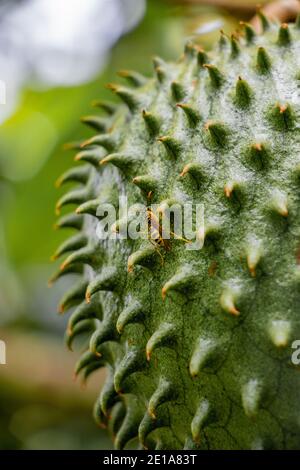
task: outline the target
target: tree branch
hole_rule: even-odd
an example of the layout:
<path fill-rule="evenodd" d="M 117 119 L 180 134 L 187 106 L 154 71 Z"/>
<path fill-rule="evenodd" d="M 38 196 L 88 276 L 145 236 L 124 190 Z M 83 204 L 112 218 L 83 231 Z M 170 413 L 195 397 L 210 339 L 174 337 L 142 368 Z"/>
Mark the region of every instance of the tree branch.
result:
<path fill-rule="evenodd" d="M 256 7 L 257 3 L 255 1 L 251 2 L 242 2 L 239 0 L 166 0 L 170 3 L 197 5 L 201 5 L 219 7 L 229 11 L 243 12 L 245 14 L 251 15 L 256 11 Z"/>
<path fill-rule="evenodd" d="M 277 0 L 266 5 L 260 9 L 266 16 L 272 20 L 282 22 L 280 23 L 287 22 L 294 20 L 300 12 L 300 4 L 299 0 Z M 257 32 L 261 32 L 261 23 L 258 16 L 256 15 L 252 18 L 251 23 Z"/>

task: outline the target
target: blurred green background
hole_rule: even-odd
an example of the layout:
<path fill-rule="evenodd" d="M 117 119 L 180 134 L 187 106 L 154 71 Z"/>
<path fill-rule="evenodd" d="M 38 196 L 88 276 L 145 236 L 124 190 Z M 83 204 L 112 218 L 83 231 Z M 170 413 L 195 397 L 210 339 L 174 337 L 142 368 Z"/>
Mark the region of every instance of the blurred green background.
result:
<path fill-rule="evenodd" d="M 79 353 L 69 353 L 62 341 L 65 322 L 56 313 L 58 300 L 72 280 L 60 279 L 52 290 L 47 287 L 47 281 L 55 269 L 50 262 L 50 256 L 67 234 L 52 230 L 55 219 L 54 206 L 61 192 L 53 187 L 57 177 L 72 164 L 72 153 L 63 150 L 63 144 L 92 134 L 80 122 L 80 116 L 91 113 L 90 101 L 99 98 L 112 98 L 104 84 L 115 79 L 118 69 L 136 69 L 145 74 L 151 74 L 151 56 L 160 55 L 167 59 L 179 57 L 186 39 L 191 37 L 209 49 L 222 29 L 228 33 L 236 29 L 240 19 L 250 19 L 257 1 L 227 0 L 221 8 L 218 1 L 154 0 L 108 0 L 114 9 L 109 18 L 106 0 L 91 1 L 111 23 L 103 26 L 106 31 L 98 38 L 94 23 L 98 19 L 91 15 L 74 29 L 72 37 L 68 44 L 63 34 L 57 35 L 52 48 L 46 44 L 47 22 L 39 26 L 42 36 L 34 35 L 39 21 L 39 5 L 47 6 L 43 0 L 27 0 L 33 5 L 25 23 L 17 11 L 22 12 L 26 0 L 0 2 L 0 23 L 5 26 L 0 35 L 0 71 L 0 79 L 14 84 L 9 91 L 6 104 L 0 105 L 3 112 L 0 136 L 0 339 L 5 340 L 7 348 L 7 365 L 0 365 L 0 449 L 108 449 L 112 447 L 109 437 L 94 424 L 91 414 L 93 402 L 99 392 L 105 373 L 95 374 L 84 391 L 72 378 L 73 365 Z M 101 46 L 122 14 L 123 26 L 107 44 L 105 59 L 93 47 L 93 42 Z M 58 11 L 57 24 L 52 22 L 55 31 L 70 27 L 66 11 Z M 84 56 L 84 33 L 91 52 L 88 58 Z M 64 68 L 70 53 L 73 57 L 69 75 Z M 139 5 L 139 17 L 131 21 L 132 9 Z M 55 62 L 60 47 L 69 46 L 59 52 L 59 62 Z M 25 31 L 17 29 L 21 21 Z M 60 7 L 70 1 L 61 0 Z M 43 65 L 42 73 L 37 67 Z"/>

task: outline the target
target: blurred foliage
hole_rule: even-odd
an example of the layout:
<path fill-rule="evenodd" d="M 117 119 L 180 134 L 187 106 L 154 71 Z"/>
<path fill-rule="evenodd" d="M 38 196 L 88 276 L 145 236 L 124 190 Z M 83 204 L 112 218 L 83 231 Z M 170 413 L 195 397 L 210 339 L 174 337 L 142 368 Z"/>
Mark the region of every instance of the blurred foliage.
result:
<path fill-rule="evenodd" d="M 73 449 L 82 448 L 89 449 L 110 448 L 112 444 L 105 431 L 96 427 L 91 417 L 91 411 L 104 375 L 103 371 L 95 375 L 89 382 L 83 393 L 78 379 L 76 384 L 72 377 L 72 373 L 74 357 L 65 354 L 63 345 L 59 337 L 55 340 L 47 335 L 39 333 L 21 333 L 2 331 L 3 337 L 9 346 L 8 365 L 1 369 L 0 384 L 0 449 L 14 448 L 33 449 Z"/>

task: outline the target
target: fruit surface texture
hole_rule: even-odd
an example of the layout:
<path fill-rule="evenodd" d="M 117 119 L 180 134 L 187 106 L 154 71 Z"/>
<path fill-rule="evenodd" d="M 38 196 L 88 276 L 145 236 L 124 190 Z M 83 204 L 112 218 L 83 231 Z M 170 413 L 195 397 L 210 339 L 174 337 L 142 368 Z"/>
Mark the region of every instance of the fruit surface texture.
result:
<path fill-rule="evenodd" d="M 58 250 L 54 257 L 67 255 L 54 279 L 69 273 L 78 274 L 78 279 L 60 302 L 59 311 L 69 316 L 66 338 L 69 347 L 78 336 L 89 339 L 75 372 L 85 379 L 95 370 L 105 366 L 108 376 L 95 405 L 94 414 L 98 424 L 109 427 L 117 450 L 130 445 L 151 449 L 295 449 L 300 447 L 300 373 L 291 361 L 293 341 L 300 339 L 300 250 L 300 23 L 277 25 L 263 17 L 263 33 L 258 35 L 245 23 L 241 34 L 228 37 L 223 34 L 214 50 L 209 53 L 188 42 L 181 58 L 174 64 L 155 57 L 153 78 L 146 78 L 135 72 L 121 71 L 123 84 L 108 86 L 121 100 L 121 104 L 97 102 L 100 112 L 82 119 L 95 129 L 95 136 L 85 142 L 74 144 L 77 165 L 59 178 L 58 184 L 77 183 L 57 201 L 58 212 L 69 206 L 77 210 L 60 216 L 56 226 L 74 228 L 74 234 Z M 202 204 L 204 208 L 204 224 L 197 236 L 204 246 L 198 250 L 190 250 L 187 243 L 175 235 L 165 244 L 163 240 L 123 239 L 118 235 L 121 226 L 132 220 L 118 215 L 120 196 L 127 197 L 128 206 L 157 204 L 162 215 L 167 205 Z M 97 207 L 109 203 L 117 209 L 117 219 L 109 229 L 116 234 L 116 239 L 99 240 Z"/>

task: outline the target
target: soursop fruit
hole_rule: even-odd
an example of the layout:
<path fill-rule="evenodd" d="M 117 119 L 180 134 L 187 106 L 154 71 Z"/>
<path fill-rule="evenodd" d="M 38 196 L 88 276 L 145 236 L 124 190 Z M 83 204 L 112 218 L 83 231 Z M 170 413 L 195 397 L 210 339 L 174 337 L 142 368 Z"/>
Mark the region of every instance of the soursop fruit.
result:
<path fill-rule="evenodd" d="M 148 79 L 136 72 L 122 71 L 126 84 L 108 85 L 123 103 L 96 102 L 102 113 L 82 119 L 95 129 L 95 136 L 83 143 L 73 144 L 79 165 L 66 172 L 58 181 L 59 185 L 74 181 L 79 184 L 58 201 L 57 210 L 76 204 L 76 212 L 61 216 L 56 226 L 73 228 L 78 232 L 59 248 L 54 257 L 67 256 L 53 280 L 69 273 L 79 274 L 79 280 L 63 298 L 59 307 L 61 314 L 76 306 L 69 318 L 66 336 L 69 347 L 79 335 L 90 340 L 76 367 L 76 373 L 86 378 L 95 370 L 105 366 L 107 378 L 95 406 L 94 413 L 98 423 L 110 429 L 117 449 L 123 449 L 134 438 L 138 447 L 152 449 L 294 449 L 300 448 L 300 373 L 291 359 L 293 342 L 300 338 L 299 296 L 300 188 L 300 23 L 276 25 L 262 15 L 263 34 L 257 35 L 247 23 L 240 34 L 229 37 L 222 34 L 213 52 L 207 52 L 189 42 L 179 62 L 170 63 L 154 58 L 154 76 Z M 118 215 L 110 230 L 116 233 L 116 239 L 100 240 L 98 205 L 110 204 L 118 208 L 120 196 L 127 197 L 129 206 L 158 204 L 160 215 L 171 204 L 204 204 L 204 223 L 197 236 L 204 246 L 198 250 L 189 250 L 186 242 L 174 233 L 168 243 L 162 238 L 158 221 L 156 238 L 125 239 L 117 233 L 135 217 Z"/>

